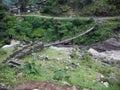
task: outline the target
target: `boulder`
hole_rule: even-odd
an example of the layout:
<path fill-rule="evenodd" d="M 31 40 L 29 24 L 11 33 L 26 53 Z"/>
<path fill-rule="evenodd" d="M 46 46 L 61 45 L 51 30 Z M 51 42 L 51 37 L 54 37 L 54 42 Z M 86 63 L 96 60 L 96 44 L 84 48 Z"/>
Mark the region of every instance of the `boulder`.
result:
<path fill-rule="evenodd" d="M 99 52 L 92 48 L 91 47 L 88 51 L 92 56 L 94 58 L 98 60 L 102 61 L 106 63 L 116 63 L 117 61 L 117 64 L 120 64 L 120 50 L 115 50 L 102 52 Z"/>
<path fill-rule="evenodd" d="M 115 39 L 117 38 L 111 38 L 107 40 L 93 45 L 91 47 L 97 50 L 98 51 L 105 51 L 116 50 L 120 50 L 120 38 Z"/>
<path fill-rule="evenodd" d="M 14 48 L 15 46 L 20 44 L 20 41 L 15 40 L 11 40 L 10 44 L 9 45 L 5 45 L 2 47 L 3 49 L 8 48 Z"/>

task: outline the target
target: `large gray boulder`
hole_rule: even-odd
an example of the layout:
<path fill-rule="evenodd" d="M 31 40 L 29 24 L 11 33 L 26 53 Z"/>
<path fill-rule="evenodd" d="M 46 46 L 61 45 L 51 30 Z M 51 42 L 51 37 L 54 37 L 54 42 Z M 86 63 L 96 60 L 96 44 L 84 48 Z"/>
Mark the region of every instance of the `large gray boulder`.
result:
<path fill-rule="evenodd" d="M 99 52 L 92 48 L 91 47 L 88 51 L 92 56 L 94 58 L 103 62 L 108 63 L 114 63 L 120 65 L 120 50 L 114 50 L 102 52 Z"/>
<path fill-rule="evenodd" d="M 101 51 L 105 51 L 116 50 L 120 50 L 120 38 L 115 39 L 117 38 L 111 38 L 107 40 L 100 43 L 98 43 L 94 45 L 90 46 L 96 50 Z"/>

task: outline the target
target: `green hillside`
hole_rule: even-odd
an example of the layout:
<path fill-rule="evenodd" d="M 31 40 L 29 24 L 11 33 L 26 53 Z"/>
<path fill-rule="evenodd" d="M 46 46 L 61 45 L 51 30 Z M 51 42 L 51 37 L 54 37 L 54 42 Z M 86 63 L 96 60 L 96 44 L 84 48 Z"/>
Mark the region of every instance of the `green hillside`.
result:
<path fill-rule="evenodd" d="M 71 15 L 74 16 L 80 16 L 78 15 L 83 16 L 116 16 L 120 15 L 120 1 L 118 0 L 46 0 L 46 4 L 41 7 L 41 12 L 53 15 L 60 16 L 60 15 L 71 16 Z"/>

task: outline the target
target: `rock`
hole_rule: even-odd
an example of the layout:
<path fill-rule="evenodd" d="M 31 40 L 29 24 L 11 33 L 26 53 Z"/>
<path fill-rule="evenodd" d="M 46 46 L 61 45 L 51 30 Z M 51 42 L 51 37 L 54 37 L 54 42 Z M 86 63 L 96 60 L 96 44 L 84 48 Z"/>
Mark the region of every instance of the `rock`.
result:
<path fill-rule="evenodd" d="M 99 52 L 92 48 L 91 47 L 88 51 L 93 57 L 94 58 L 98 60 L 102 61 L 106 63 L 116 63 L 117 61 L 117 64 L 120 64 L 120 50 L 116 50 L 115 52 L 115 50 L 102 52 Z"/>
<path fill-rule="evenodd" d="M 70 68 L 67 66 L 66 65 L 65 70 L 68 70 Z"/>
<path fill-rule="evenodd" d="M 95 49 L 91 48 L 87 51 L 94 57 L 99 56 L 99 51 L 98 53 Z"/>
<path fill-rule="evenodd" d="M 109 79 L 112 80 L 116 80 L 117 79 L 115 73 L 111 73 L 109 76 Z"/>
<path fill-rule="evenodd" d="M 112 60 L 116 60 L 117 61 L 118 60 L 119 62 L 120 58 L 120 50 L 115 50 L 117 51 L 114 50 L 109 51 L 103 52 L 106 56 L 107 57 Z"/>
<path fill-rule="evenodd" d="M 3 49 L 8 48 L 14 48 L 15 46 L 20 44 L 20 41 L 15 40 L 11 40 L 11 43 L 9 45 L 5 45 L 2 47 Z"/>
<path fill-rule="evenodd" d="M 103 84 L 105 87 L 109 87 L 109 83 L 107 82 L 103 82 Z"/>
<path fill-rule="evenodd" d="M 8 89 L 7 89 L 4 83 L 0 83 L 0 90 L 10 90 Z"/>
<path fill-rule="evenodd" d="M 48 56 L 47 56 L 35 55 L 34 58 L 36 57 L 36 59 L 41 60 L 50 60 Z"/>
<path fill-rule="evenodd" d="M 100 43 L 98 43 L 94 45 L 92 45 L 92 49 L 93 48 L 99 51 L 105 51 L 116 50 L 120 50 L 120 38 L 116 39 L 117 38 L 111 38 L 107 40 Z"/>
<path fill-rule="evenodd" d="M 80 64 L 75 62 L 72 62 L 70 66 L 73 68 L 75 68 L 79 66 L 80 66 Z"/>
<path fill-rule="evenodd" d="M 99 81 L 104 78 L 104 75 L 100 74 L 97 75 L 97 80 Z"/>
<path fill-rule="evenodd" d="M 0 87 L 5 87 L 5 84 L 4 83 L 0 83 Z"/>

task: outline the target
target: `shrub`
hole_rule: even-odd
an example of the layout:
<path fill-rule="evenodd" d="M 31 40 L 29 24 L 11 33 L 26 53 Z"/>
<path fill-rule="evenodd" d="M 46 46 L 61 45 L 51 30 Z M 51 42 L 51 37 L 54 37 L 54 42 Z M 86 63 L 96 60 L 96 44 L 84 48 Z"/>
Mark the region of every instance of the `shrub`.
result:
<path fill-rule="evenodd" d="M 53 6 L 44 6 L 41 11 L 43 13 L 51 13 L 52 7 Z"/>
<path fill-rule="evenodd" d="M 14 26 L 10 29 L 9 30 L 9 35 L 14 38 L 19 40 L 23 40 L 28 41 L 28 38 L 32 37 L 31 36 L 32 27 L 31 24 L 25 21 L 21 22 L 15 22 Z"/>
<path fill-rule="evenodd" d="M 24 65 L 19 68 L 20 70 L 21 71 L 25 73 L 26 75 L 29 74 L 40 74 L 39 70 L 40 71 L 39 69 L 41 68 L 38 69 L 36 66 L 36 65 L 35 61 L 31 61 L 33 62 L 28 62 Z M 40 65 L 39 65 L 40 67 L 42 66 Z"/>
<path fill-rule="evenodd" d="M 69 78 L 70 80 L 70 75 L 68 75 L 66 71 L 61 69 L 58 69 L 54 71 L 54 74 L 53 79 L 56 80 L 60 81 L 65 80 L 66 81 L 70 81 Z"/>
<path fill-rule="evenodd" d="M 44 37 L 44 29 L 40 28 L 37 28 L 39 29 L 35 29 L 34 32 L 33 30 L 31 36 L 32 40 L 40 39 L 40 38 Z"/>

